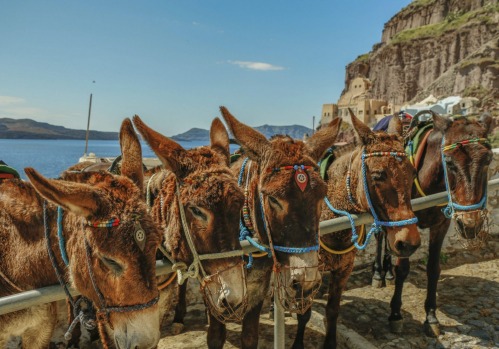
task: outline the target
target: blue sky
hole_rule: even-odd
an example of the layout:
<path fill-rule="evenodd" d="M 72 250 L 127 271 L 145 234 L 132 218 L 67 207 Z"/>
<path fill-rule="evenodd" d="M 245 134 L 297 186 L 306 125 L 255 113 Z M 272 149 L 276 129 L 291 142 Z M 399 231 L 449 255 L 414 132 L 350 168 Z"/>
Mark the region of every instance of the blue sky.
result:
<path fill-rule="evenodd" d="M 106 131 L 118 131 L 122 119 L 137 114 L 147 123 L 161 133 L 171 136 L 195 127 L 208 129 L 212 119 L 219 115 L 218 106 L 225 105 L 240 120 L 252 126 L 299 124 L 312 127 L 312 116 L 320 117 L 322 104 L 336 102 L 344 88 L 345 66 L 359 55 L 370 51 L 374 44 L 380 42 L 384 23 L 412 1 L 408 0 L 265 0 L 240 1 L 236 0 L 154 0 L 148 1 L 108 0 L 52 1 L 26 0 L 20 1 L 0 0 L 0 117 L 27 118 L 75 129 L 86 129 L 89 95 L 93 93 L 91 129 Z"/>

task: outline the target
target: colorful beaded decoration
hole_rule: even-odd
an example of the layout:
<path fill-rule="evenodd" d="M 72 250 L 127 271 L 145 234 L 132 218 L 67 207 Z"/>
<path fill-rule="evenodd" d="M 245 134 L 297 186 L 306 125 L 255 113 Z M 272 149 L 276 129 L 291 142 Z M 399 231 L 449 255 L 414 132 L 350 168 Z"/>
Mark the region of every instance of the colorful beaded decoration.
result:
<path fill-rule="evenodd" d="M 244 191 L 244 202 L 242 210 L 242 214 L 244 223 L 247 229 L 252 233 L 254 232 L 254 228 L 251 221 L 249 209 L 249 199 L 248 188 L 246 187 Z"/>
<path fill-rule="evenodd" d="M 371 153 L 363 154 L 364 158 L 372 157 L 391 156 L 396 157 L 394 158 L 401 157 L 405 157 L 408 155 L 404 152 L 373 152 Z"/>
<path fill-rule="evenodd" d="M 317 167 L 313 166 L 305 165 L 286 165 L 288 166 L 284 166 L 276 168 L 271 168 L 267 169 L 267 172 L 278 172 L 282 170 L 295 170 L 295 171 L 301 168 L 303 170 L 313 170 L 317 171 L 318 170 Z"/>
<path fill-rule="evenodd" d="M 87 224 L 88 225 L 97 228 L 109 228 L 118 226 L 120 224 L 120 220 L 117 218 L 112 218 L 112 219 L 105 221 L 98 221 L 92 222 L 88 221 Z"/>
<path fill-rule="evenodd" d="M 465 140 L 458 142 L 445 146 L 442 147 L 442 151 L 444 152 L 450 150 L 452 150 L 458 147 L 467 145 L 472 144 L 482 143 L 483 144 L 490 144 L 490 142 L 485 138 L 476 138 L 472 139 Z"/>

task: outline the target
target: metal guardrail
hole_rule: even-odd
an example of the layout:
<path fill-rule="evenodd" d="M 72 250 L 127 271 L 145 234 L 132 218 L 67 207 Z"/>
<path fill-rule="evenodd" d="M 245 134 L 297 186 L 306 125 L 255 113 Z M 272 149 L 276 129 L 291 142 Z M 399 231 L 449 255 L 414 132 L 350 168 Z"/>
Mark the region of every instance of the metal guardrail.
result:
<path fill-rule="evenodd" d="M 0 315 L 9 313 L 42 304 L 65 299 L 65 294 L 61 286 L 56 285 L 19 293 L 9 296 L 0 298 Z M 274 322 L 275 326 L 274 331 L 274 349 L 280 349 L 284 348 L 284 314 L 279 302 L 275 302 Z M 411 200 L 412 206 L 414 211 L 421 210 L 447 202 L 447 192 L 442 192 Z M 347 217 L 341 217 L 321 222 L 320 225 L 320 233 L 323 235 L 350 228 L 350 222 Z M 171 266 L 170 262 L 156 261 L 156 275 L 163 275 L 171 272 Z M 352 217 L 358 225 L 373 223 L 373 217 L 368 213 L 357 215 L 353 214 Z M 488 191 L 499 189 L 499 179 L 495 179 L 488 182 Z M 245 252 L 254 252 L 259 251 L 247 243 L 242 243 L 242 247 Z M 77 295 L 76 291 L 72 289 L 72 294 Z"/>

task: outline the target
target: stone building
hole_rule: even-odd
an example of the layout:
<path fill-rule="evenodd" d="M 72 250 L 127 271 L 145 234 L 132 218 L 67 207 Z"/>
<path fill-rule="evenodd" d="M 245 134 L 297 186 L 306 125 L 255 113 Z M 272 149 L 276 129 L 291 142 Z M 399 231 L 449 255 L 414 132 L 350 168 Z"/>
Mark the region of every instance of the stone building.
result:
<path fill-rule="evenodd" d="M 319 128 L 329 122 L 336 117 L 341 117 L 345 122 L 350 122 L 348 108 L 351 108 L 355 115 L 367 125 L 372 126 L 380 119 L 386 115 L 392 113 L 393 106 L 386 101 L 374 99 L 370 97 L 371 82 L 367 79 L 362 77 L 357 77 L 349 83 L 348 90 L 344 92 L 336 104 L 323 104 L 321 118 L 319 124 Z"/>

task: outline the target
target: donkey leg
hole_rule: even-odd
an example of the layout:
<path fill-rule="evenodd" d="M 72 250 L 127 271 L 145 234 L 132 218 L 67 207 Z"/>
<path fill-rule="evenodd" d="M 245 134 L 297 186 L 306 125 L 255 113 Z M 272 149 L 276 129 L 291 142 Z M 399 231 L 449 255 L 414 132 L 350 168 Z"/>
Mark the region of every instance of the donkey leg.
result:
<path fill-rule="evenodd" d="M 385 240 L 385 247 L 383 261 L 383 268 L 385 275 L 385 279 L 386 285 L 393 285 L 395 280 L 395 275 L 394 277 L 393 270 L 392 259 L 388 249 L 388 242 L 386 238 Z"/>
<path fill-rule="evenodd" d="M 410 262 L 408 258 L 398 258 L 396 263 L 395 270 L 395 288 L 393 296 L 390 303 L 391 313 L 388 319 L 389 320 L 390 328 L 391 332 L 398 333 L 402 333 L 403 323 L 403 319 L 401 314 L 402 298 L 403 285 L 409 273 L 410 269 Z"/>
<path fill-rule="evenodd" d="M 437 305 L 436 302 L 436 295 L 438 280 L 441 272 L 440 263 L 440 254 L 443 242 L 451 221 L 447 219 L 440 224 L 439 224 L 430 228 L 430 236 L 429 251 L 427 267 L 427 296 L 425 302 L 426 320 L 424 324 L 424 328 L 426 335 L 432 337 L 440 335 L 439 323 L 436 314 Z"/>
<path fill-rule="evenodd" d="M 349 253 L 341 257 L 342 261 L 341 260 L 342 269 L 332 270 L 330 274 L 329 291 L 328 301 L 326 307 L 326 335 L 323 349 L 333 349 L 337 347 L 337 320 L 339 315 L 341 295 L 344 288 L 353 269 L 354 263 L 355 253 Z M 344 258 L 350 259 L 345 262 Z"/>
<path fill-rule="evenodd" d="M 186 313 L 186 305 L 187 307 L 186 301 L 187 285 L 188 279 L 183 284 L 179 286 L 178 293 L 178 302 L 175 308 L 174 318 L 173 320 L 172 329 L 174 334 L 180 334 L 184 329 L 184 320 Z"/>
<path fill-rule="evenodd" d="M 255 349 L 258 347 L 259 333 L 259 325 L 260 313 L 263 305 L 263 301 L 259 303 L 245 314 L 242 325 L 241 344 L 242 349 Z"/>
<path fill-rule="evenodd" d="M 292 348 L 293 349 L 303 349 L 304 347 L 304 334 L 306 327 L 306 326 L 309 321 L 311 317 L 312 309 L 310 308 L 303 314 L 298 314 L 297 317 L 298 323 L 296 335 Z"/>
<path fill-rule="evenodd" d="M 373 264 L 373 266 L 372 287 L 377 288 L 382 288 L 384 279 L 383 274 L 382 264 L 381 261 L 383 241 L 384 234 L 379 234 L 375 235 L 376 239 L 376 253 L 375 260 Z"/>
<path fill-rule="evenodd" d="M 225 324 L 221 323 L 217 318 L 213 316 L 209 313 L 209 325 L 207 333 L 207 340 L 208 348 L 212 349 L 216 349 L 223 348 L 226 338 L 226 328 Z"/>

